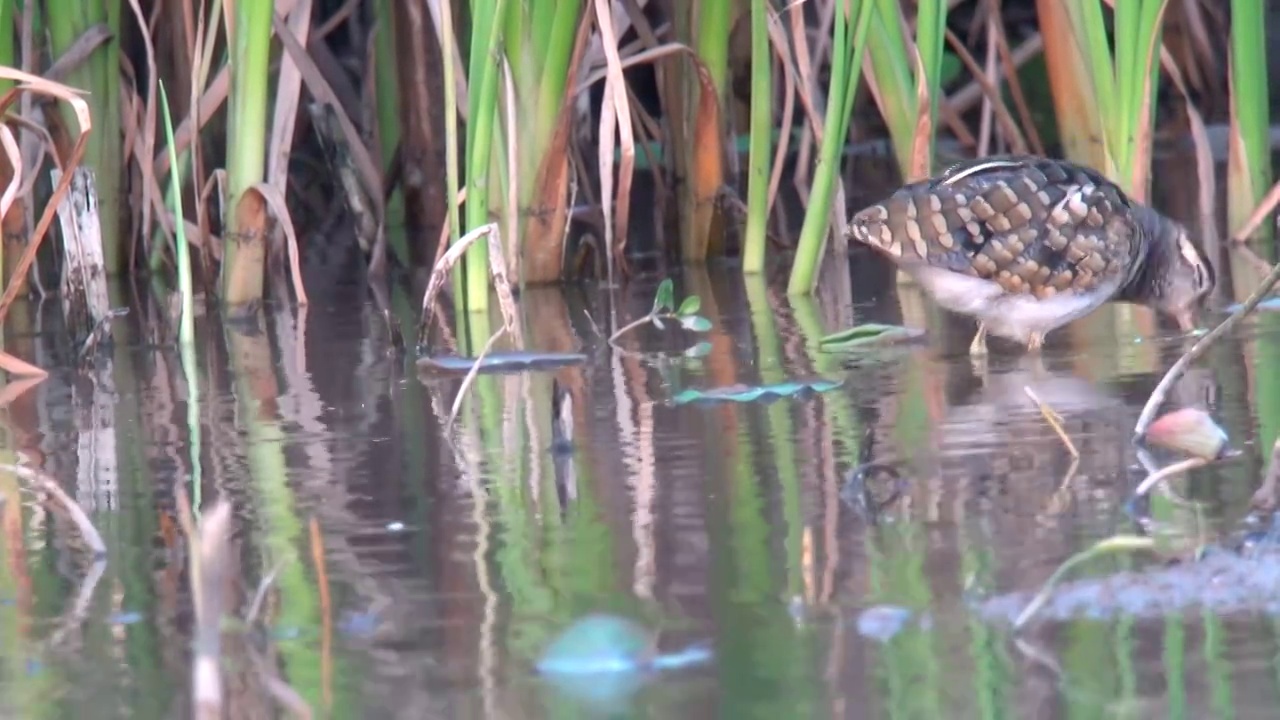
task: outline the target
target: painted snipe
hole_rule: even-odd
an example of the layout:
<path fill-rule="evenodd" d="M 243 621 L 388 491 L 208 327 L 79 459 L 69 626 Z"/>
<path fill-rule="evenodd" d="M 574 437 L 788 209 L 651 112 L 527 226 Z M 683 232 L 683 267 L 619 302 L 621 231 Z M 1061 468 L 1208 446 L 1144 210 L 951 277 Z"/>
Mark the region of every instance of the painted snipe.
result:
<path fill-rule="evenodd" d="M 1120 188 L 1095 171 L 1068 162 L 1031 156 L 1001 156 L 961 162 L 936 177 L 904 186 L 885 200 L 855 214 L 848 229 L 853 238 L 882 252 L 916 280 L 942 308 L 977 318 L 979 327 L 970 352 L 983 355 L 987 332 L 1025 345 L 1038 352 L 1047 333 L 1088 314 L 1109 301 L 1142 304 L 1172 316 L 1185 333 L 1194 327 L 1195 313 L 1215 284 L 1214 270 L 1178 223 L 1127 197 Z"/>

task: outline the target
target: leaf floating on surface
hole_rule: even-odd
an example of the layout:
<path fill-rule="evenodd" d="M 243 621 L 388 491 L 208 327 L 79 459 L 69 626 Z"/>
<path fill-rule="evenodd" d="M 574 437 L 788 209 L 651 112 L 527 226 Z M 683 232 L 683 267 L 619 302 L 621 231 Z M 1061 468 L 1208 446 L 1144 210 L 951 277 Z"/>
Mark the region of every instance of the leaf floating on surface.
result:
<path fill-rule="evenodd" d="M 490 353 L 481 359 L 478 372 L 514 372 L 530 370 L 553 369 L 585 362 L 587 358 L 585 354 L 524 351 Z M 469 372 L 476 363 L 476 358 L 454 356 L 419 357 L 416 362 L 419 369 L 448 374 L 456 373 L 463 374 Z"/>
<path fill-rule="evenodd" d="M 819 340 L 820 349 L 830 351 L 849 350 L 916 340 L 926 335 L 923 330 L 894 325 L 875 323 L 867 323 L 825 336 Z"/>
<path fill-rule="evenodd" d="M 680 318 L 681 325 L 687 330 L 695 332 L 707 332 L 711 330 L 712 324 L 710 320 L 704 317 L 697 315 L 681 315 Z"/>
<path fill-rule="evenodd" d="M 673 396 L 672 403 L 676 405 L 695 403 L 734 402 L 745 403 L 759 401 L 769 402 L 783 398 L 801 396 L 811 393 L 821 393 L 829 391 L 842 385 L 842 381 L 816 379 L 804 381 L 789 381 L 770 385 L 752 386 L 737 384 L 704 390 L 694 389 L 686 389 Z"/>

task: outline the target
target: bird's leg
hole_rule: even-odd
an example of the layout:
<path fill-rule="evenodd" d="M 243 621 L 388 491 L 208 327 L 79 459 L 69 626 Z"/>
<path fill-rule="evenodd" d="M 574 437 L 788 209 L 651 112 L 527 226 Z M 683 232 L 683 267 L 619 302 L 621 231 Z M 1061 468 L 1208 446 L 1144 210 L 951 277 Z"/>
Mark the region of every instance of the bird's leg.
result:
<path fill-rule="evenodd" d="M 1044 343 L 1044 335 L 1041 333 L 1032 333 L 1028 340 L 1028 353 L 1032 356 L 1033 364 L 1033 373 L 1038 376 L 1043 376 L 1048 374 L 1043 362 L 1042 350 Z"/>
<path fill-rule="evenodd" d="M 986 345 L 986 340 L 987 330 L 985 324 L 979 321 L 977 330 L 970 347 L 969 352 L 971 356 L 984 356 L 988 354 L 988 349 Z"/>

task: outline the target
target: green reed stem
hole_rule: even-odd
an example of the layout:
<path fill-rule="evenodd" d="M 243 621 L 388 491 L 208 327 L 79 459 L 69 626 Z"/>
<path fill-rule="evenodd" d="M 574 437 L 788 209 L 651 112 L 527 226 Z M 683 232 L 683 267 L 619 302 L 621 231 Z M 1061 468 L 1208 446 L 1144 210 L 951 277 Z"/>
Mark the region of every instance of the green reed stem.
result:
<path fill-rule="evenodd" d="M 751 0 L 751 78 L 747 204 L 747 218 L 744 232 L 743 273 L 758 274 L 764 270 L 768 211 L 768 189 L 771 167 L 773 120 L 772 59 L 768 33 L 768 25 L 772 8 L 769 0 Z"/>
<path fill-rule="evenodd" d="M 1264 3 L 1257 0 L 1231 0 L 1231 39 L 1232 105 L 1243 150 L 1243 175 L 1237 180 L 1234 172 L 1229 174 L 1228 209 L 1230 230 L 1238 229 L 1271 186 L 1271 163 L 1269 133 L 1270 119 L 1268 70 Z M 1238 187 L 1247 178 L 1248 187 Z"/>
<path fill-rule="evenodd" d="M 236 228 L 235 215 L 239 199 L 245 191 L 263 180 L 267 141 L 270 70 L 270 42 L 274 2 L 240 2 L 235 4 L 236 16 L 231 41 L 232 49 L 229 112 L 227 123 L 227 176 L 230 196 L 226 208 L 225 227 Z M 224 244 L 223 277 L 224 299 L 235 304 L 259 300 L 262 293 L 261 274 L 253 274 L 258 280 L 249 287 L 241 288 L 230 287 L 237 274 L 230 271 L 235 265 L 241 244 L 234 231 L 226 233 Z"/>
<path fill-rule="evenodd" d="M 731 28 L 732 6 L 731 0 L 703 0 L 695 3 L 694 11 L 696 20 L 696 49 L 698 57 L 706 66 L 714 84 L 720 101 L 724 103 L 728 70 L 729 37 Z"/>
<path fill-rule="evenodd" d="M 169 185 L 169 197 L 175 221 L 175 251 L 181 307 L 179 323 L 179 346 L 181 362 L 187 387 L 187 418 L 192 477 L 189 490 L 194 508 L 200 508 L 202 486 L 201 435 L 198 370 L 196 359 L 194 316 L 194 293 L 189 245 L 185 233 L 184 212 L 177 172 L 178 164 L 170 107 L 164 83 L 161 79 L 158 83 L 161 104 L 160 112 L 163 119 L 170 165 L 176 171 Z"/>
<path fill-rule="evenodd" d="M 394 152 L 402 137 L 401 126 L 396 41 L 394 27 L 397 3 L 392 0 L 378 0 L 374 74 L 378 133 L 380 149 L 379 159 L 382 169 L 389 167 Z M 401 222 L 405 211 L 403 190 L 398 187 L 388 199 L 385 210 L 385 229 L 389 248 L 407 266 L 411 261 L 406 233 Z"/>
<path fill-rule="evenodd" d="M 95 48 L 84 61 L 69 71 L 63 82 L 77 88 L 90 91 L 85 97 L 94 125 L 86 143 L 83 164 L 94 172 L 101 227 L 105 268 L 109 274 L 121 273 L 127 255 L 120 224 L 122 203 L 120 191 L 123 179 L 123 132 L 120 122 L 120 36 L 121 2 L 100 2 L 63 2 L 51 7 L 45 19 L 54 57 L 61 56 L 92 28 L 104 24 L 110 31 L 110 39 Z M 69 104 L 59 103 L 68 128 L 77 128 L 74 111 Z"/>
<path fill-rule="evenodd" d="M 467 198 L 465 206 L 465 223 L 470 228 L 479 228 L 489 222 L 489 182 L 497 104 L 499 69 L 498 58 L 501 51 L 499 40 L 505 0 L 478 0 L 472 4 L 470 55 L 468 65 L 470 92 L 469 120 L 467 126 Z M 483 312 L 487 310 L 489 297 L 487 244 L 475 242 L 467 251 L 464 266 L 466 307 L 469 312 Z"/>
<path fill-rule="evenodd" d="M 457 98 L 454 56 L 456 41 L 451 0 L 441 0 L 441 45 L 444 82 L 445 125 L 445 174 L 447 195 L 446 205 L 449 228 L 449 243 L 456 242 L 462 237 L 458 198 L 460 185 L 458 149 L 459 145 L 458 118 L 459 111 Z M 452 276 L 453 296 L 458 299 L 465 297 L 464 271 L 455 266 Z"/>
<path fill-rule="evenodd" d="M 813 185 L 788 286 L 788 294 L 795 295 L 809 294 L 813 291 L 819 266 L 831 227 L 830 210 L 835 183 L 840 181 L 839 169 L 847 129 L 851 113 L 873 9 L 872 0 L 850 0 L 848 7 L 857 21 L 851 33 L 849 16 L 837 11 L 834 22 L 833 60 L 827 96 L 828 107 L 821 140 L 819 158 L 815 168 Z"/>

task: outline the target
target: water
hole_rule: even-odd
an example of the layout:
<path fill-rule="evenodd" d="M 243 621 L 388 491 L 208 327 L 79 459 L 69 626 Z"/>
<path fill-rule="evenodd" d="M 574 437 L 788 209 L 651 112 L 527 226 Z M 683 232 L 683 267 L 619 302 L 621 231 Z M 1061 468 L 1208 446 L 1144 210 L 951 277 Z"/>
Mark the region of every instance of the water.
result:
<path fill-rule="evenodd" d="M 357 287 L 318 292 L 305 315 L 272 309 L 261 333 L 239 336 L 229 352 L 219 326 L 200 320 L 200 499 L 229 498 L 235 509 L 232 610 L 243 618 L 264 576 L 276 571 L 262 603 L 263 632 L 229 626 L 223 642 L 226 700 L 232 718 L 269 717 L 279 712 L 261 667 L 271 665 L 322 718 L 731 717 L 738 718 L 1271 717 L 1280 698 L 1275 618 L 1262 613 L 1191 611 L 1180 617 L 1048 618 L 1015 638 L 1004 623 L 978 617 L 971 604 L 1006 592 L 1034 592 L 1063 560 L 1100 538 L 1139 530 L 1126 500 L 1143 475 L 1128 437 L 1146 396 L 1185 345 L 1143 310 L 1108 307 L 1051 339 L 1042 368 L 999 350 L 983 372 L 964 357 L 972 326 L 939 314 L 910 286 L 896 289 L 884 269 L 856 263 L 852 295 L 826 288 L 814 299 L 788 300 L 775 283 L 743 282 L 733 269 L 682 274 L 676 295 L 696 293 L 714 326 L 707 358 L 679 358 L 697 336 L 642 328 L 610 348 L 599 335 L 648 311 L 654 282 L 636 282 L 624 292 L 529 290 L 522 298 L 530 349 L 587 353 L 581 367 L 478 378 L 453 430 L 442 427 L 460 380 L 422 378 L 389 348 L 385 325 Z M 75 370 L 53 306 L 16 313 L 30 330 L 11 332 L 8 349 L 53 370 L 51 377 L 6 405 L 2 461 L 44 467 L 89 513 L 108 544 L 109 558 L 97 581 L 75 528 L 6 473 L 0 481 L 0 717 L 189 717 L 193 613 L 172 484 L 191 475 L 186 389 L 178 353 L 160 341 L 155 307 L 139 306 L 115 324 L 116 343 L 93 368 Z M 1210 408 L 1243 454 L 1175 484 L 1201 506 L 1199 515 L 1163 505 L 1159 526 L 1206 543 L 1229 542 L 1238 532 L 1280 424 L 1280 315 L 1265 313 L 1221 345 L 1175 388 L 1175 401 Z M 566 689 L 533 676 L 536 657 L 570 621 L 594 611 L 618 613 L 659 629 L 661 650 L 710 640 L 716 657 L 709 666 Z M 670 406 L 676 390 L 816 377 L 844 381 L 830 393 L 769 403 Z M 928 341 L 858 358 L 815 352 L 819 335 L 871 319 L 929 329 Z M 572 455 L 552 454 L 553 379 L 572 396 Z M 1028 386 L 1060 414 L 1081 457 L 1077 465 L 1023 390 Z M 1153 567 L 1150 555 L 1095 560 L 1073 578 Z M 892 469 L 868 473 L 864 494 L 845 488 L 851 469 L 870 461 Z M 1248 263 L 1233 263 L 1237 301 L 1258 281 Z M 401 327 L 413 328 L 414 298 L 394 298 Z"/>

